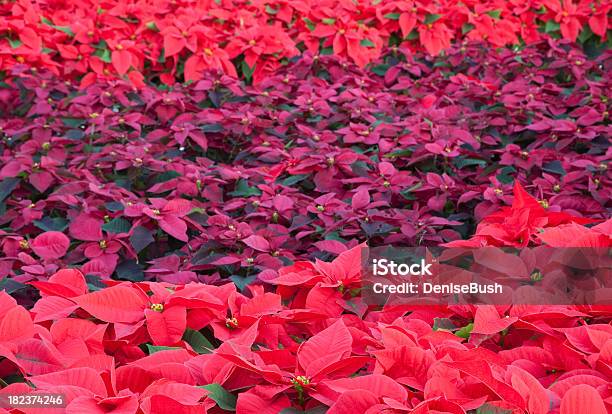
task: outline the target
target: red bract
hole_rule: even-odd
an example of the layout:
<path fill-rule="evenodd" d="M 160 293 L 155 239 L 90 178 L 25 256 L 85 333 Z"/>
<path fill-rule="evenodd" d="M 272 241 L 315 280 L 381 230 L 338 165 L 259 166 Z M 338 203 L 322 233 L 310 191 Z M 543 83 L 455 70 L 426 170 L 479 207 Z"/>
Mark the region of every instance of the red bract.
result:
<path fill-rule="evenodd" d="M 530 195 L 516 182 L 514 188 L 514 200 L 511 208 L 506 208 L 499 212 L 486 217 L 479 225 L 473 238 L 467 241 L 456 241 L 446 244 L 450 246 L 484 246 L 488 245 L 524 247 L 533 242 L 548 241 L 555 247 L 561 247 L 571 245 L 576 247 L 583 246 L 610 246 L 610 239 L 605 235 L 576 224 L 581 223 L 586 224 L 594 221 L 557 212 L 547 212 L 543 205 Z M 566 233 L 562 240 L 560 233 L 567 229 L 575 229 L 573 234 Z M 544 234 L 543 238 L 538 233 Z M 552 228 L 547 232 L 548 227 Z"/>
<path fill-rule="evenodd" d="M 39 235 L 30 243 L 30 246 L 37 255 L 44 260 L 55 259 L 63 257 L 66 253 L 69 247 L 70 241 L 66 235 L 62 233 L 54 231 L 50 231 Z"/>
<path fill-rule="evenodd" d="M 99 79 L 123 78 L 140 88 L 153 79 L 172 85 L 178 80 L 192 81 L 204 79 L 206 71 L 213 69 L 235 77 L 238 71 L 247 79 L 260 82 L 305 48 L 314 54 L 331 52 L 342 57 L 347 57 L 361 67 L 376 60 L 387 46 L 406 53 L 423 49 L 434 56 L 449 48 L 452 40 L 485 40 L 496 47 L 523 42 L 531 43 L 552 35 L 593 45 L 593 34 L 603 40 L 609 27 L 609 3 L 584 0 L 549 0 L 522 5 L 514 2 L 484 1 L 467 3 L 451 0 L 435 3 L 404 1 L 353 3 L 319 0 L 315 2 L 292 0 L 274 3 L 259 1 L 246 4 L 236 1 L 206 4 L 177 3 L 143 0 L 129 6 L 113 0 L 103 6 L 90 2 L 79 2 L 62 7 L 42 1 L 13 5 L 7 3 L 0 10 L 0 70 L 9 70 L 19 63 L 47 69 L 87 86 Z"/>
<path fill-rule="evenodd" d="M 146 414 L 235 412 L 239 414 L 318 413 L 575 414 L 612 412 L 612 311 L 608 305 L 372 305 L 362 270 L 364 249 L 385 246 L 534 247 L 518 256 L 493 249 L 478 255 L 477 265 L 526 285 L 521 288 L 558 286 L 556 268 L 546 266 L 548 247 L 609 248 L 612 244 L 610 157 L 610 54 L 601 40 L 607 36 L 609 4 L 588 1 L 464 2 L 284 0 L 220 1 L 55 2 L 18 0 L 0 5 L 0 375 L 1 395 L 61 393 L 67 406 L 57 412 Z M 19 413 L 39 410 L 9 408 L 2 412 Z M 604 267 L 593 283 L 606 280 Z M 609 292 L 596 284 L 602 298 Z"/>

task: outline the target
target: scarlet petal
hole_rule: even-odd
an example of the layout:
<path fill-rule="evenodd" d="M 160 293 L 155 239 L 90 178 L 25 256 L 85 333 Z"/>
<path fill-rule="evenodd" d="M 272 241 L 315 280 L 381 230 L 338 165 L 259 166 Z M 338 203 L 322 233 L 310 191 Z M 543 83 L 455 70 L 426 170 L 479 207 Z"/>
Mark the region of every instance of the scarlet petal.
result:
<path fill-rule="evenodd" d="M 79 240 L 88 241 L 98 241 L 102 239 L 102 221 L 86 215 L 80 215 L 71 221 L 69 228 L 69 232 L 71 236 Z"/>
<path fill-rule="evenodd" d="M 338 360 L 344 355 L 349 355 L 351 351 L 352 338 L 348 330 L 340 318 L 338 321 L 316 335 L 312 337 L 301 345 L 298 351 L 298 360 L 301 367 L 306 371 L 310 365 L 317 365 L 318 370 L 324 367 L 318 365 L 320 360 L 333 351 Z M 327 360 L 327 363 L 336 362 Z"/>
<path fill-rule="evenodd" d="M 414 28 L 416 24 L 416 15 L 413 13 L 402 13 L 399 19 L 399 23 L 402 33 L 404 37 L 408 36 Z"/>
<path fill-rule="evenodd" d="M 592 386 L 581 384 L 573 387 L 564 395 L 561 401 L 560 414 L 574 414 L 578 413 L 599 414 L 607 414 L 608 412 L 601 396 Z"/>
<path fill-rule="evenodd" d="M 117 50 L 112 52 L 112 63 L 114 67 L 120 75 L 126 74 L 132 64 L 132 57 L 131 53 L 125 50 Z"/>
<path fill-rule="evenodd" d="M 133 288 L 122 285 L 111 287 L 75 298 L 75 302 L 82 308 L 98 319 L 106 322 L 133 323 L 143 319 L 144 315 L 144 310 L 148 301 Z"/>
<path fill-rule="evenodd" d="M 169 215 L 164 217 L 160 220 L 158 222 L 160 226 L 166 233 L 179 240 L 186 242 L 188 242 L 187 230 L 187 226 L 185 222 L 179 218 L 171 215 Z"/>
<path fill-rule="evenodd" d="M 153 310 L 145 310 L 147 329 L 152 340 L 155 345 L 168 346 L 174 345 L 180 340 L 184 333 L 186 328 L 186 309 L 182 306 L 172 306 L 162 312 L 157 312 Z"/>
<path fill-rule="evenodd" d="M 175 34 L 169 34 L 164 37 L 164 53 L 166 57 L 169 57 L 180 53 L 185 46 L 186 42 L 184 38 Z"/>
<path fill-rule="evenodd" d="M 493 305 L 482 305 L 477 308 L 474 320 L 474 324 L 472 332 L 475 333 L 490 335 L 500 332 L 507 328 L 519 319 L 516 317 L 512 317 L 504 318 L 500 317 L 499 313 Z"/>
<path fill-rule="evenodd" d="M 29 337 L 33 334 L 34 326 L 29 313 L 26 309 L 20 306 L 16 306 L 9 310 L 4 316 L 0 322 L 0 343 L 19 340 L 20 339 Z"/>
<path fill-rule="evenodd" d="M 69 238 L 61 232 L 53 231 L 49 231 L 37 236 L 31 243 L 32 250 L 40 257 L 45 260 L 52 259 L 57 259 L 63 257 L 66 253 L 70 244 Z"/>
<path fill-rule="evenodd" d="M 174 199 L 169 201 L 162 209 L 162 213 L 167 213 L 173 215 L 177 217 L 182 217 L 186 215 L 190 212 L 193 207 L 191 202 L 188 200 L 180 198 Z"/>
<path fill-rule="evenodd" d="M 270 251 L 270 244 L 266 239 L 261 236 L 256 235 L 252 235 L 242 240 L 246 245 L 254 249 L 259 251 L 266 252 Z"/>
<path fill-rule="evenodd" d="M 364 413 L 371 407 L 375 405 L 379 402 L 379 398 L 370 392 L 365 390 L 357 390 L 353 391 L 348 391 L 343 393 L 327 412 L 327 414 L 340 414 L 354 412 Z"/>

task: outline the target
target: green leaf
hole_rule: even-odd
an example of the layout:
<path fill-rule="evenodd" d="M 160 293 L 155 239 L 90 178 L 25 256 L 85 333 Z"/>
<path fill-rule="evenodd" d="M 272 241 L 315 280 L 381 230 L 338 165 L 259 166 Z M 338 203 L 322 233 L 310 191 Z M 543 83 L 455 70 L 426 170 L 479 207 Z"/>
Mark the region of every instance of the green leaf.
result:
<path fill-rule="evenodd" d="M 455 164 L 457 168 L 462 169 L 466 167 L 477 165 L 478 166 L 484 166 L 487 164 L 485 160 L 471 158 L 457 157 L 453 159 L 453 163 Z"/>
<path fill-rule="evenodd" d="M 556 22 L 553 20 L 548 20 L 545 25 L 544 31 L 547 33 L 556 32 L 560 30 L 560 24 Z"/>
<path fill-rule="evenodd" d="M 256 63 L 251 69 L 244 59 L 241 63 L 241 69 L 242 73 L 247 81 L 250 81 L 254 72 L 256 65 Z"/>
<path fill-rule="evenodd" d="M 366 47 L 375 47 L 375 45 L 371 40 L 367 39 L 363 39 L 360 41 L 360 45 Z"/>
<path fill-rule="evenodd" d="M 382 64 L 380 65 L 374 66 L 371 71 L 380 76 L 385 76 L 390 66 L 386 64 Z"/>
<path fill-rule="evenodd" d="M 26 285 L 16 281 L 8 277 L 6 277 L 0 281 L 0 291 L 4 291 L 9 294 L 11 294 L 21 289 L 23 289 L 27 287 Z"/>
<path fill-rule="evenodd" d="M 157 32 L 159 32 L 159 28 L 157 26 L 155 22 L 151 21 L 149 23 L 148 21 L 145 25 L 147 29 Z"/>
<path fill-rule="evenodd" d="M 256 280 L 257 276 L 255 275 L 245 277 L 238 275 L 233 275 L 229 277 L 232 281 L 240 291 L 244 291 L 245 288 L 251 283 Z"/>
<path fill-rule="evenodd" d="M 60 31 L 71 37 L 74 37 L 75 34 L 74 33 L 70 27 L 66 26 L 53 26 L 56 30 Z"/>
<path fill-rule="evenodd" d="M 136 253 L 139 253 L 151 243 L 154 242 L 153 232 L 142 226 L 137 226 L 132 233 L 130 237 L 130 241 Z"/>
<path fill-rule="evenodd" d="M 275 15 L 278 13 L 278 10 L 273 9 L 270 5 L 267 4 L 265 7 L 265 9 L 268 14 Z"/>
<path fill-rule="evenodd" d="M 258 188 L 249 186 L 247 181 L 241 178 L 237 183 L 236 187 L 234 191 L 229 194 L 236 197 L 244 197 L 257 196 L 261 195 L 261 191 Z"/>
<path fill-rule="evenodd" d="M 587 26 L 584 26 L 578 37 L 578 41 L 583 44 L 589 40 L 590 38 L 594 36 L 594 34 L 591 29 L 590 26 L 586 25 Z"/>
<path fill-rule="evenodd" d="M 434 23 L 442 17 L 440 14 L 430 14 L 426 15 L 424 22 L 426 24 L 432 24 Z"/>
<path fill-rule="evenodd" d="M 56 231 L 63 232 L 67 228 L 69 223 L 66 219 L 60 217 L 52 218 L 48 217 L 44 217 L 40 220 L 35 220 L 34 223 L 35 226 L 44 231 Z"/>
<path fill-rule="evenodd" d="M 8 41 L 11 47 L 12 48 L 14 49 L 19 47 L 24 44 L 18 39 L 10 39 L 9 37 Z"/>
<path fill-rule="evenodd" d="M 408 188 L 401 191 L 400 193 L 405 199 L 410 200 L 415 200 L 416 198 L 410 193 L 420 188 L 423 184 L 419 182 L 414 185 Z"/>
<path fill-rule="evenodd" d="M 394 158 L 399 157 L 410 156 L 414 153 L 414 149 L 406 148 L 405 149 L 397 150 L 393 152 L 385 154 L 383 158 Z"/>
<path fill-rule="evenodd" d="M 120 217 L 118 217 L 105 224 L 102 227 L 102 229 L 110 233 L 118 234 L 121 233 L 128 233 L 131 228 L 130 222 Z"/>
<path fill-rule="evenodd" d="M 148 348 L 149 355 L 158 352 L 162 351 L 171 350 L 184 349 L 179 347 L 158 346 L 157 346 L 149 344 L 146 344 L 147 350 Z"/>
<path fill-rule="evenodd" d="M 543 170 L 544 171 L 563 176 L 567 174 L 560 161 L 556 160 L 552 161 L 544 164 L 542 168 Z"/>
<path fill-rule="evenodd" d="M 464 34 L 464 35 L 471 31 L 475 28 L 475 25 L 474 25 L 470 23 L 464 23 L 462 26 L 462 34 Z"/>
<path fill-rule="evenodd" d="M 510 184 L 514 181 L 514 177 L 510 174 L 516 173 L 516 169 L 512 166 L 506 166 L 500 170 L 500 172 L 496 177 L 499 182 L 503 184 Z"/>
<path fill-rule="evenodd" d="M 112 62 L 111 53 L 108 49 L 99 49 L 95 51 L 93 55 L 99 57 L 102 61 L 106 63 L 110 63 Z"/>
<path fill-rule="evenodd" d="M 112 201 L 104 204 L 104 207 L 108 210 L 112 212 L 115 212 L 124 210 L 124 206 L 122 203 L 114 201 Z"/>
<path fill-rule="evenodd" d="M 303 20 L 310 31 L 314 31 L 316 27 L 316 26 L 313 21 L 307 18 L 303 18 Z"/>
<path fill-rule="evenodd" d="M 67 139 L 74 140 L 80 140 L 85 136 L 84 132 L 80 129 L 72 129 L 67 131 L 66 130 L 65 136 Z"/>
<path fill-rule="evenodd" d="M 384 18 L 392 20 L 399 20 L 400 16 L 400 13 L 388 13 L 383 16 Z"/>
<path fill-rule="evenodd" d="M 176 171 L 167 171 L 161 174 L 160 174 L 154 178 L 153 183 L 157 184 L 172 180 L 172 179 L 176 178 L 181 177 L 181 174 Z"/>
<path fill-rule="evenodd" d="M 61 118 L 62 122 L 67 126 L 71 128 L 78 128 L 85 123 L 83 119 L 76 118 L 72 118 L 64 117 L 65 118 Z"/>
<path fill-rule="evenodd" d="M 215 348 L 201 332 L 188 328 L 187 328 L 182 338 L 182 340 L 186 342 L 199 354 L 210 354 Z"/>
<path fill-rule="evenodd" d="M 323 18 L 321 22 L 327 25 L 333 25 L 336 21 L 336 19 L 334 18 Z"/>
<path fill-rule="evenodd" d="M 4 180 L 0 181 L 0 202 L 1 202 L 12 193 L 12 191 L 16 188 L 18 184 L 21 180 L 20 178 L 10 177 L 12 178 L 5 178 Z"/>
<path fill-rule="evenodd" d="M 236 411 L 236 407 L 237 397 L 229 392 L 219 384 L 215 383 L 207 385 L 201 386 L 199 388 L 203 388 L 209 391 L 208 397 L 215 401 L 220 408 L 227 411 Z"/>
<path fill-rule="evenodd" d="M 456 327 L 454 323 L 448 318 L 434 318 L 433 330 L 435 331 L 440 330 L 452 331 L 456 330 Z"/>
<path fill-rule="evenodd" d="M 461 338 L 467 339 L 470 335 L 474 325 L 475 324 L 471 323 L 463 327 L 456 332 L 455 331 L 455 335 Z"/>
<path fill-rule="evenodd" d="M 117 277 L 118 279 L 127 280 L 134 282 L 139 282 L 144 280 L 143 266 L 139 264 L 134 260 L 126 260 L 117 266 L 116 270 Z"/>
<path fill-rule="evenodd" d="M 419 38 L 419 35 L 417 30 L 415 29 L 413 29 L 406 37 L 407 40 L 415 40 Z"/>
<path fill-rule="evenodd" d="M 102 289 L 107 287 L 105 283 L 103 283 L 100 277 L 88 274 L 86 274 L 85 277 L 87 283 L 88 289 L 90 292 L 94 292 Z"/>
<path fill-rule="evenodd" d="M 486 403 L 475 411 L 475 414 L 510 414 L 514 411 L 499 407 L 493 406 Z"/>
<path fill-rule="evenodd" d="M 224 130 L 223 126 L 220 124 L 204 124 L 206 125 L 202 125 L 200 129 L 204 132 L 206 133 L 221 132 Z"/>
<path fill-rule="evenodd" d="M 487 11 L 486 14 L 487 14 L 493 18 L 495 19 L 499 19 L 501 14 L 501 10 L 493 10 L 491 11 Z"/>
<path fill-rule="evenodd" d="M 302 174 L 298 175 L 293 175 L 288 177 L 281 181 L 282 186 L 292 186 L 302 181 L 308 177 L 308 174 Z"/>

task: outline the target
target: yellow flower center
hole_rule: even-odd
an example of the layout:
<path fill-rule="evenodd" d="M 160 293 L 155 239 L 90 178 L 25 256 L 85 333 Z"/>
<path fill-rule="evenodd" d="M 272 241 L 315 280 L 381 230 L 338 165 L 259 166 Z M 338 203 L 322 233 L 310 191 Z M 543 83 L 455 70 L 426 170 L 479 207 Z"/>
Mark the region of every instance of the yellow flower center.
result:
<path fill-rule="evenodd" d="M 101 240 L 99 243 L 99 247 L 102 249 L 106 249 L 107 247 L 107 242 L 105 240 Z"/>
<path fill-rule="evenodd" d="M 530 279 L 535 282 L 543 279 L 543 276 L 541 272 L 536 270 L 530 275 Z"/>
<path fill-rule="evenodd" d="M 24 239 L 19 242 L 19 244 L 20 248 L 25 250 L 29 248 L 29 242 L 26 240 Z"/>
<path fill-rule="evenodd" d="M 233 329 L 238 328 L 238 324 L 239 326 L 238 320 L 234 317 L 230 318 L 226 318 L 226 326 L 231 329 Z"/>
<path fill-rule="evenodd" d="M 301 376 L 297 376 L 293 379 L 290 381 L 295 385 L 293 386 L 300 387 L 307 386 L 310 384 L 310 380 L 308 377 L 300 375 Z"/>
<path fill-rule="evenodd" d="M 156 312 L 161 312 L 165 309 L 164 308 L 163 304 L 159 303 L 155 303 L 150 305 L 150 309 Z"/>

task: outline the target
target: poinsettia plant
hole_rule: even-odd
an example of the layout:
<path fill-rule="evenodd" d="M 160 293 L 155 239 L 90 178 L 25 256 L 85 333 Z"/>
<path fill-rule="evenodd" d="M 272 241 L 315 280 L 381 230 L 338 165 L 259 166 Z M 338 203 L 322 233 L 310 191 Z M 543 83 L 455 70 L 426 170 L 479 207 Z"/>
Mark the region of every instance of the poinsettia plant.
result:
<path fill-rule="evenodd" d="M 47 69 L 86 87 L 99 79 L 126 79 L 139 88 L 147 82 L 160 82 L 171 86 L 177 81 L 196 81 L 204 78 L 207 70 L 215 70 L 231 76 L 242 75 L 246 80 L 259 82 L 305 50 L 315 54 L 333 54 L 348 58 L 361 67 L 376 60 L 387 46 L 408 55 L 419 49 L 434 56 L 448 49 L 453 41 L 483 40 L 496 47 L 536 42 L 551 36 L 584 43 L 591 51 L 608 42 L 610 3 L 603 1 L 581 0 L 544 0 L 527 3 L 488 1 L 466 3 L 454 0 L 436 2 L 406 1 L 370 1 L 354 3 L 349 2 L 288 0 L 280 2 L 259 1 L 187 2 L 142 0 L 130 5 L 115 1 L 100 3 L 88 1 L 68 4 L 61 7 L 43 0 L 10 2 L 0 5 L 0 70 L 10 71 L 18 64 Z"/>
<path fill-rule="evenodd" d="M 365 296 L 361 254 L 367 246 L 425 246 L 608 249 L 612 244 L 610 152 L 610 100 L 609 3 L 589 0 L 538 0 L 533 2 L 381 1 L 352 2 L 284 0 L 216 1 L 58 2 L 19 0 L 0 4 L 0 413 L 28 413 L 40 410 L 6 405 L 9 395 L 60 394 L 63 407 L 43 409 L 71 413 L 304 414 L 308 413 L 601 414 L 612 412 L 612 312 L 609 305 L 413 305 L 372 304 Z M 522 283 L 535 283 L 543 274 L 526 257 Z"/>

